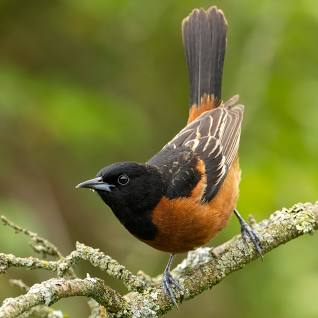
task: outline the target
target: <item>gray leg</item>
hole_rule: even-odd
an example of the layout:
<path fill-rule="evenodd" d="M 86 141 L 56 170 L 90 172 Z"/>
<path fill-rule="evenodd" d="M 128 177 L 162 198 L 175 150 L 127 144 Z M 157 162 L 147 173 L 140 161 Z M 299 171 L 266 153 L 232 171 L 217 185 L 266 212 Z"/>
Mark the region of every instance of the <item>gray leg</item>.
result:
<path fill-rule="evenodd" d="M 254 246 L 259 256 L 263 259 L 261 244 L 260 240 L 258 236 L 254 230 L 251 227 L 242 217 L 236 209 L 234 209 L 234 213 L 238 219 L 240 223 L 241 229 L 241 234 L 243 239 L 245 243 L 247 242 L 246 239 L 248 237 L 250 239 Z"/>
<path fill-rule="evenodd" d="M 162 285 L 164 293 L 169 297 L 174 304 L 175 305 L 177 306 L 177 303 L 175 293 L 173 290 L 173 286 L 174 287 L 181 291 L 182 289 L 178 282 L 173 278 L 170 272 L 171 265 L 173 261 L 174 255 L 172 254 L 170 254 L 169 260 L 167 265 L 163 274 L 163 280 Z"/>

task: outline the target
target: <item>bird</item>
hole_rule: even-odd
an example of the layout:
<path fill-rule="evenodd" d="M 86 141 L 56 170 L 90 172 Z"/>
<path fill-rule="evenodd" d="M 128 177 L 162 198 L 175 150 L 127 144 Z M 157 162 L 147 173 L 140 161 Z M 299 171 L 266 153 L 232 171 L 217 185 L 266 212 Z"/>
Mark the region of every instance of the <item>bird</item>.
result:
<path fill-rule="evenodd" d="M 187 252 L 208 243 L 225 225 L 233 212 L 238 218 L 244 240 L 250 239 L 257 253 L 261 256 L 262 252 L 259 236 L 242 217 L 236 208 L 239 192 L 241 174 L 238 154 L 244 106 L 238 103 L 238 94 L 224 102 L 221 97 L 222 79 L 228 24 L 223 12 L 214 5 L 206 10 L 202 8 L 193 10 L 182 22 L 182 37 L 188 70 L 190 91 L 188 120 L 184 128 L 157 153 L 144 163 L 127 161 L 110 164 L 99 171 L 96 177 L 78 184 L 76 188 L 88 188 L 94 190 L 111 209 L 117 218 L 131 234 L 143 242 L 158 250 L 170 253 L 169 261 L 163 273 L 162 286 L 164 292 L 173 303 L 177 304 L 177 292 L 182 293 L 182 288 L 177 280 L 171 275 L 171 266 L 175 254 Z"/>

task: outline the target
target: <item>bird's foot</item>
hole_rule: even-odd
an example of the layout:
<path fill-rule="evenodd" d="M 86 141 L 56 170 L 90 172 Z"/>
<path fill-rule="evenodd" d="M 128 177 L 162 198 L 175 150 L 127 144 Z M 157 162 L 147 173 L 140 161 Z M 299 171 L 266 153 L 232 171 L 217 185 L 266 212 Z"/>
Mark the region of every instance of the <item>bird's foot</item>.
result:
<path fill-rule="evenodd" d="M 178 307 L 176 297 L 175 291 L 176 289 L 180 292 L 184 291 L 183 290 L 179 283 L 173 278 L 170 272 L 171 271 L 165 270 L 163 274 L 163 278 L 162 287 L 164 292 L 173 303 L 176 307 Z"/>
<path fill-rule="evenodd" d="M 238 219 L 240 223 L 241 229 L 241 235 L 244 242 L 247 246 L 247 239 L 248 237 L 253 244 L 256 250 L 258 255 L 263 259 L 263 255 L 262 251 L 261 242 L 259 237 L 257 234 L 248 223 L 244 220 L 236 209 L 235 208 L 234 212 Z"/>

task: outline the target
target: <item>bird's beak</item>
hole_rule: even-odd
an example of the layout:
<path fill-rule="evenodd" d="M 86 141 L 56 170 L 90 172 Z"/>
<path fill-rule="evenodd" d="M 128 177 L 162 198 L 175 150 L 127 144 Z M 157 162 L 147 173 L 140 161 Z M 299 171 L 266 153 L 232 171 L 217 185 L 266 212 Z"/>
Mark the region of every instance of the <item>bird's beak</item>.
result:
<path fill-rule="evenodd" d="M 101 177 L 96 177 L 98 178 L 91 179 L 78 184 L 76 187 L 77 188 L 87 188 L 95 190 L 99 190 L 104 191 L 111 192 L 111 188 L 112 188 L 115 186 L 104 182 L 103 181 Z"/>

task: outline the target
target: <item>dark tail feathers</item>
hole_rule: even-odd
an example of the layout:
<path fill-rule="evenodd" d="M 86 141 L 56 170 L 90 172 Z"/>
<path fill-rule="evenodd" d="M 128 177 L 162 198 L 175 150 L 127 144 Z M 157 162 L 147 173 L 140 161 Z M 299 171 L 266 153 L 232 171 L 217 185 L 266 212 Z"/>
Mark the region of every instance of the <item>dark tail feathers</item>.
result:
<path fill-rule="evenodd" d="M 214 100 L 217 106 L 221 100 L 221 89 L 223 68 L 226 42 L 227 22 L 222 11 L 213 6 L 207 10 L 201 9 L 195 9 L 188 17 L 183 20 L 182 27 L 182 34 L 190 80 L 190 106 L 194 104 L 200 105 L 202 97 L 206 94 L 211 96 L 214 95 Z"/>

